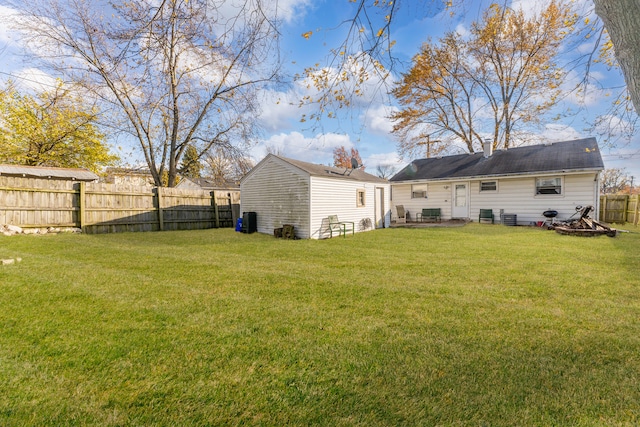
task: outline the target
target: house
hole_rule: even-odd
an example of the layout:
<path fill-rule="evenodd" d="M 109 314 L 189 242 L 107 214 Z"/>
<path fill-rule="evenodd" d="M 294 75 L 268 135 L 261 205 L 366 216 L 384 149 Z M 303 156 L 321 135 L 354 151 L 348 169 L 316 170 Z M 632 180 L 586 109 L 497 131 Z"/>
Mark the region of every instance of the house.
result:
<path fill-rule="evenodd" d="M 155 186 L 153 176 L 148 168 L 131 168 L 110 167 L 106 168 L 104 181 L 105 183 L 121 185 L 142 186 L 152 187 Z"/>
<path fill-rule="evenodd" d="M 99 177 L 94 173 L 86 169 L 78 168 L 66 168 L 50 167 L 34 166 L 16 165 L 2 164 L 0 167 L 0 176 L 20 178 L 53 180 L 76 181 L 92 182 L 97 181 Z"/>
<path fill-rule="evenodd" d="M 230 214 L 225 213 L 221 215 L 231 221 L 231 226 L 235 226 L 237 220 L 240 216 L 240 185 L 234 182 L 228 182 L 220 183 L 208 178 L 189 178 L 183 177 L 176 186 L 176 188 L 194 190 L 203 190 L 216 192 L 216 202 L 220 209 L 226 209 L 230 210 Z"/>
<path fill-rule="evenodd" d="M 392 205 L 403 205 L 412 219 L 424 208 L 440 208 L 443 219 L 467 218 L 478 221 L 480 209 L 491 209 L 498 222 L 505 213 L 518 224 L 526 225 L 544 220 L 542 213 L 547 210 L 557 210 L 559 219 L 565 219 L 575 214 L 577 206 L 593 205 L 597 214 L 599 201 L 599 174 L 605 168 L 595 137 L 577 140 L 528 146 L 492 151 L 489 143 L 485 144 L 484 152 L 415 160 L 390 179 L 392 190 Z"/>
<path fill-rule="evenodd" d="M 309 163 L 269 154 L 250 171 L 241 181 L 241 212 L 256 212 L 257 232 L 272 234 L 274 230 L 288 224 L 294 226 L 296 237 L 317 239 L 329 237 L 328 220 L 329 215 L 337 215 L 339 220 L 353 222 L 356 232 L 388 227 L 390 220 L 390 186 L 387 180 L 374 176 L 357 169 L 348 169 Z"/>

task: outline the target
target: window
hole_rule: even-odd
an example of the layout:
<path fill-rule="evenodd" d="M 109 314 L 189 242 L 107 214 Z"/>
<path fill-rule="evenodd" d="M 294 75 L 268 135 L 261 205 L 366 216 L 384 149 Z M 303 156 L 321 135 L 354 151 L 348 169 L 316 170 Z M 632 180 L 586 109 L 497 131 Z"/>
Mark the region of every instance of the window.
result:
<path fill-rule="evenodd" d="M 427 188 L 428 190 L 427 184 L 416 184 L 412 185 L 411 193 L 411 197 L 412 199 L 421 198 L 427 198 Z"/>
<path fill-rule="evenodd" d="M 536 195 L 558 195 L 562 194 L 562 177 L 544 177 L 542 178 L 536 178 Z"/>
<path fill-rule="evenodd" d="M 480 190 L 481 192 L 490 191 L 497 191 L 497 181 L 481 181 L 480 184 Z"/>
<path fill-rule="evenodd" d="M 366 198 L 366 191 L 363 189 L 358 189 L 357 192 L 357 207 L 363 207 L 365 206 Z"/>

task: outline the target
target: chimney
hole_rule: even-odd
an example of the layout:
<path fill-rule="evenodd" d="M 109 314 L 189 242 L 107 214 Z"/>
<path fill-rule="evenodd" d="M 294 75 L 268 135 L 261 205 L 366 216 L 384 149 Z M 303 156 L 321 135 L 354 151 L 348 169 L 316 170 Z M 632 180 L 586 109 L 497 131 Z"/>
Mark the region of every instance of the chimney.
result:
<path fill-rule="evenodd" d="M 491 157 L 492 153 L 492 143 L 491 139 L 487 138 L 483 140 L 484 158 L 488 158 Z"/>

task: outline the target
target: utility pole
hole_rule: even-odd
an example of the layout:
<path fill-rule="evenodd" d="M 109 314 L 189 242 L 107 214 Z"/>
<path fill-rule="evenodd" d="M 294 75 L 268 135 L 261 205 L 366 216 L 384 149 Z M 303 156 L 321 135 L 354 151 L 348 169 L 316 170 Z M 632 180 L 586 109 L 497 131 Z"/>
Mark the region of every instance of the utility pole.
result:
<path fill-rule="evenodd" d="M 426 135 L 426 141 L 417 142 L 416 145 L 426 145 L 426 158 L 430 158 L 431 156 L 431 145 L 437 143 L 441 142 L 441 140 L 437 140 L 431 141 L 430 139 L 430 135 Z"/>

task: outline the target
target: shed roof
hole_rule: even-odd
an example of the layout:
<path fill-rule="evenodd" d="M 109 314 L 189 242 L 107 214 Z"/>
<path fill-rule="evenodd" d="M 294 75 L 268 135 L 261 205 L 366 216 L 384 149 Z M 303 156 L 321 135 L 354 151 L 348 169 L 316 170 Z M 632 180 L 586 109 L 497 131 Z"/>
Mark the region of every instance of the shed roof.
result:
<path fill-rule="evenodd" d="M 87 181 L 94 181 L 98 179 L 98 176 L 94 173 L 86 169 L 74 168 L 65 168 L 45 167 L 35 166 L 13 165 L 2 164 L 0 167 L 0 175 L 7 176 L 25 177 L 34 178 L 53 179 L 64 180 Z"/>
<path fill-rule="evenodd" d="M 365 172 L 359 169 L 349 169 L 341 167 L 336 167 L 310 163 L 273 155 L 281 160 L 290 164 L 302 170 L 312 176 L 333 178 L 356 181 L 369 182 L 388 183 L 387 180 Z"/>
<path fill-rule="evenodd" d="M 586 138 L 577 140 L 519 147 L 506 150 L 497 150 L 490 157 L 485 157 L 483 153 L 464 154 L 437 158 L 416 159 L 389 180 L 392 182 L 419 180 L 440 180 L 449 179 L 497 176 L 529 175 L 541 173 L 569 172 L 574 171 L 596 171 L 604 169 L 604 164 L 595 138 Z"/>

